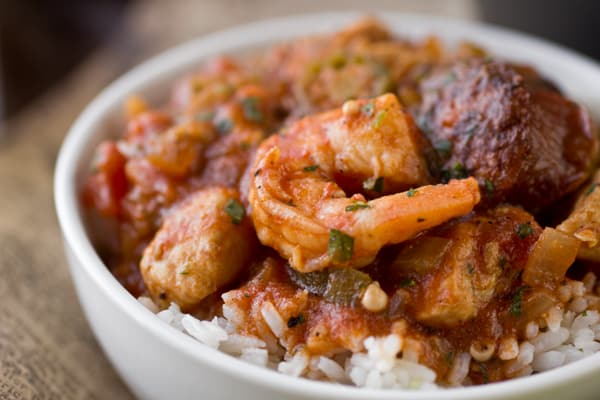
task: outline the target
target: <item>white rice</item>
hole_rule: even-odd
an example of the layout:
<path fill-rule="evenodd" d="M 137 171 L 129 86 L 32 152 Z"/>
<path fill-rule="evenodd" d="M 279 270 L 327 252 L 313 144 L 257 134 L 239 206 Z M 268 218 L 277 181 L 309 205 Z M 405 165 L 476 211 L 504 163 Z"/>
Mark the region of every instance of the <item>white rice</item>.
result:
<path fill-rule="evenodd" d="M 267 301 L 262 306 L 260 311 L 263 318 L 265 322 L 269 327 L 276 338 L 281 339 L 285 333 L 286 325 L 285 321 L 283 319 L 272 303 Z"/>
<path fill-rule="evenodd" d="M 330 380 L 336 382 L 341 382 L 346 383 L 350 381 L 343 367 L 335 361 L 329 358 L 322 356 L 318 357 L 317 368 Z"/>
<path fill-rule="evenodd" d="M 469 369 L 471 361 L 471 356 L 469 352 L 465 352 L 455 356 L 453 362 L 448 378 L 449 383 L 453 386 L 460 386 L 469 373 Z"/>
<path fill-rule="evenodd" d="M 227 332 L 219 325 L 216 317 L 211 321 L 201 321 L 188 314 L 187 314 L 182 318 L 181 323 L 186 333 L 210 347 L 217 349 L 221 343 L 227 340 L 229 336 Z"/>
<path fill-rule="evenodd" d="M 249 363 L 264 367 L 266 367 L 269 360 L 269 355 L 266 349 L 250 347 L 249 348 L 245 348 L 241 350 L 240 355 L 240 359 L 241 359 Z"/>
<path fill-rule="evenodd" d="M 216 317 L 209 321 L 201 321 L 191 315 L 182 313 L 179 307 L 174 303 L 160 313 L 150 298 L 142 297 L 138 300 L 163 321 L 210 347 L 217 349 L 252 364 L 274 369 L 286 375 L 380 389 L 436 389 L 436 372 L 419 363 L 419 347 L 415 340 L 396 334 L 380 337 L 369 337 L 363 340 L 364 351 L 354 353 L 346 352 L 330 358 L 322 355 L 312 357 L 300 348 L 293 354 L 286 354 L 284 338 L 288 328 L 286 322 L 272 302 L 264 302 L 258 311 L 264 323 L 256 323 L 261 338 L 236 333 L 236 327 L 243 323 L 246 317 L 238 308 L 227 305 L 223 305 L 223 317 Z M 526 340 L 510 344 L 511 359 L 505 362 L 504 371 L 507 377 L 514 378 L 548 370 L 573 362 L 600 351 L 600 313 L 589 309 L 590 302 L 586 298 L 594 297 L 592 301 L 598 300 L 592 293 L 596 283 L 595 276 L 588 276 L 585 283 L 571 281 L 567 286 L 569 290 L 564 306 L 552 308 L 542 317 L 527 324 L 523 333 Z M 468 375 L 473 362 L 470 354 L 466 352 L 454 356 L 445 384 L 451 386 L 470 385 Z"/>
<path fill-rule="evenodd" d="M 280 362 L 277 368 L 278 371 L 284 374 L 296 377 L 298 377 L 302 375 L 308 367 L 310 359 L 308 355 L 303 352 L 298 352 L 293 356 L 289 360 Z"/>

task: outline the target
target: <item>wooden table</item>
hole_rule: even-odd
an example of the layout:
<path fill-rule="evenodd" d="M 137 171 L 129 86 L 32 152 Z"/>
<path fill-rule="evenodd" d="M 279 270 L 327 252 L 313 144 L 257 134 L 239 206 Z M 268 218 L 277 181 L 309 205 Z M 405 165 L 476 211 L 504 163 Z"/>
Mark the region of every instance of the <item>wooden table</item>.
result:
<path fill-rule="evenodd" d="M 441 14 L 475 19 L 475 8 L 470 0 L 440 1 L 294 1 L 246 1 L 242 0 L 214 1 L 158 1 L 137 3 L 128 10 L 125 25 L 111 41 L 80 66 L 74 73 L 3 128 L 0 143 L 0 347 L 0 399 L 75 399 L 102 398 L 118 400 L 133 398 L 101 352 L 84 318 L 73 289 L 64 256 L 52 198 L 52 178 L 55 159 L 62 139 L 76 116 L 99 91 L 120 73 L 152 55 L 179 42 L 208 32 L 249 21 L 273 16 L 336 9 L 362 9 L 366 7 Z"/>

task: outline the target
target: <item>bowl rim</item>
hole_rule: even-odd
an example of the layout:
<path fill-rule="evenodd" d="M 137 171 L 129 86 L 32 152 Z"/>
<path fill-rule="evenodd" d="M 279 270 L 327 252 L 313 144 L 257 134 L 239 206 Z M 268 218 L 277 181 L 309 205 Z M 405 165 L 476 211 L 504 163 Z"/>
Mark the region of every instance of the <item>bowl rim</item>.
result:
<path fill-rule="evenodd" d="M 333 11 L 274 18 L 250 23 L 219 31 L 193 39 L 168 50 L 135 67 L 110 84 L 95 97 L 74 122 L 62 144 L 55 169 L 54 182 L 54 199 L 59 222 L 65 243 L 72 251 L 85 273 L 112 303 L 164 344 L 198 362 L 244 381 L 280 392 L 300 394 L 320 398 L 377 399 L 457 399 L 494 398 L 530 395 L 543 390 L 549 390 L 579 380 L 592 378 L 594 373 L 600 372 L 600 353 L 543 373 L 502 382 L 470 387 L 415 391 L 359 388 L 290 377 L 263 367 L 255 366 L 199 343 L 190 337 L 166 325 L 125 290 L 111 274 L 94 249 L 87 235 L 79 208 L 77 177 L 84 151 L 96 133 L 96 127 L 121 104 L 121 100 L 136 89 L 151 85 L 151 81 L 163 75 L 190 68 L 215 55 L 263 44 L 275 43 L 314 32 L 329 31 L 368 14 L 379 18 L 388 25 L 399 24 L 407 28 L 407 34 L 421 36 L 427 33 L 437 34 L 445 43 L 449 32 L 475 33 L 508 45 L 516 40 L 520 42 L 519 47 L 535 52 L 552 52 L 561 63 L 569 63 L 586 74 L 600 76 L 600 67 L 591 59 L 558 45 L 524 34 L 480 23 L 444 17 L 395 12 Z"/>

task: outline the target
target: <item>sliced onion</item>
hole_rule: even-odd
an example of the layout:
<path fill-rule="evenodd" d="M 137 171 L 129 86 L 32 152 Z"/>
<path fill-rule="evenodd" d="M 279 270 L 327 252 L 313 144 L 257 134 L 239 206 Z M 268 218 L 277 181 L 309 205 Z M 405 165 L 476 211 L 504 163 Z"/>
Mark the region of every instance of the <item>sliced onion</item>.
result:
<path fill-rule="evenodd" d="M 419 274 L 425 274 L 438 266 L 443 256 L 452 243 L 452 240 L 446 238 L 433 236 L 426 236 L 417 239 L 402 249 L 393 262 L 391 266 L 393 270 L 404 273 L 411 272 Z"/>
<path fill-rule="evenodd" d="M 521 308 L 521 316 L 520 314 L 521 321 L 528 322 L 534 320 L 550 309 L 558 303 L 558 299 L 545 289 L 534 289 L 536 290 L 523 297 Z"/>
<path fill-rule="evenodd" d="M 545 228 L 538 239 L 530 256 L 527 261 L 523 274 L 523 282 L 532 286 L 540 286 L 552 289 L 564 279 L 566 272 L 575 260 L 580 246 L 580 241 L 569 235 L 552 228 Z"/>
<path fill-rule="evenodd" d="M 600 245 L 597 246 L 592 248 L 588 248 L 587 246 L 581 246 L 579 251 L 578 256 L 581 259 L 598 263 L 600 263 Z"/>

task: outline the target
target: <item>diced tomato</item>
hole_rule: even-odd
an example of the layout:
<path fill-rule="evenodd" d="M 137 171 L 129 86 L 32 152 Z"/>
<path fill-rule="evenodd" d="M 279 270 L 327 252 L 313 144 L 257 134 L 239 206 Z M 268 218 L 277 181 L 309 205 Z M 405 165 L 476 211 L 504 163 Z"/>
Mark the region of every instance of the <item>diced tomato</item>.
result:
<path fill-rule="evenodd" d="M 125 138 L 128 143 L 144 143 L 151 136 L 160 133 L 168 128 L 171 124 L 171 117 L 165 113 L 157 111 L 150 111 L 139 114 L 128 122 Z"/>
<path fill-rule="evenodd" d="M 93 164 L 94 173 L 89 177 L 84 186 L 83 195 L 83 202 L 87 207 L 96 209 L 101 214 L 110 217 L 118 217 L 120 213 L 120 202 L 127 190 L 127 182 L 124 170 L 126 159 L 119 151 L 115 142 L 108 141 L 100 144 L 97 149 Z"/>

